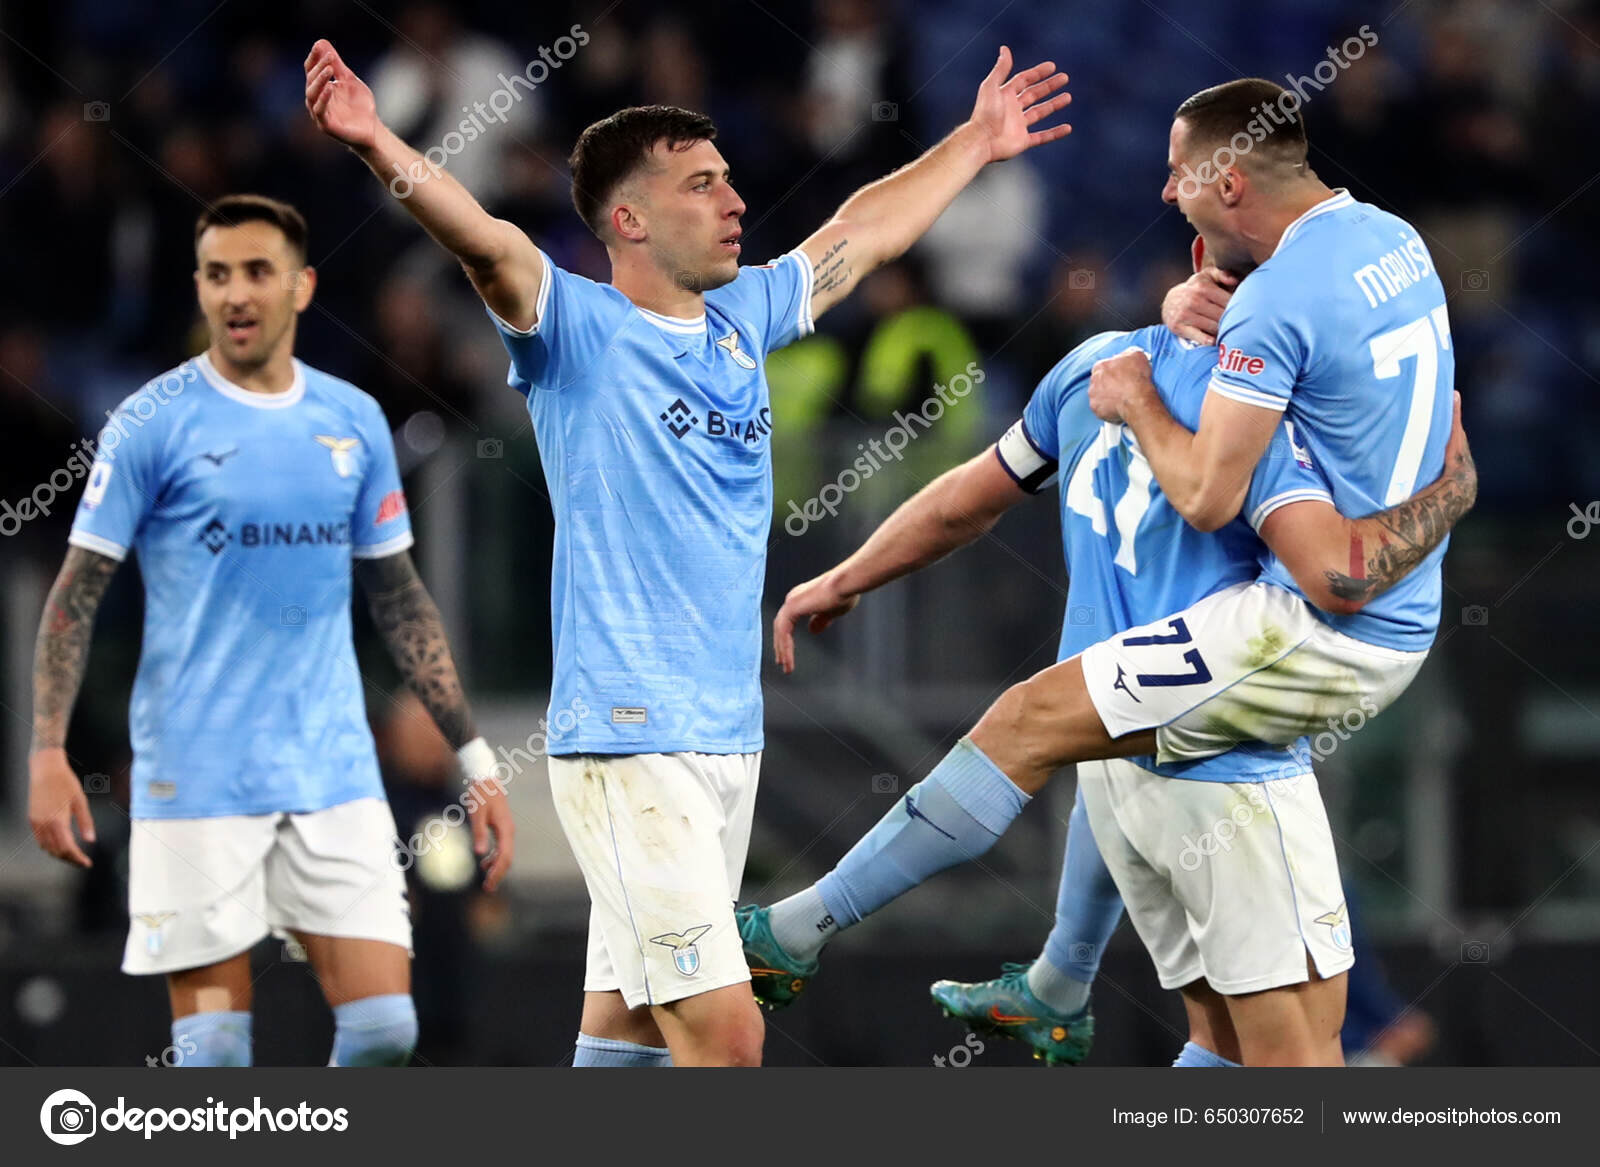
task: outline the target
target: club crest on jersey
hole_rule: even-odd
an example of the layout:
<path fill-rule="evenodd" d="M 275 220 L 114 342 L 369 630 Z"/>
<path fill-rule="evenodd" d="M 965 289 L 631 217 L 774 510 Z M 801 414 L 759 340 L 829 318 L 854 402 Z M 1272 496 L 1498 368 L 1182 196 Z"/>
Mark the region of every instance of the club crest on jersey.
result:
<path fill-rule="evenodd" d="M 701 964 L 697 941 L 711 930 L 712 925 L 698 925 L 690 928 L 681 933 L 667 933 L 650 938 L 652 942 L 672 949 L 674 966 L 682 975 L 691 976 L 698 972 Z"/>
<path fill-rule="evenodd" d="M 749 370 L 755 370 L 757 366 L 756 360 L 739 348 L 739 332 L 735 330 L 725 337 L 716 340 L 715 344 L 726 351 L 740 367 Z"/>
<path fill-rule="evenodd" d="M 1337 908 L 1316 918 L 1314 922 L 1330 927 L 1331 940 L 1335 947 L 1344 950 L 1351 950 L 1352 942 L 1346 903 L 1342 902 Z"/>
<path fill-rule="evenodd" d="M 356 438 L 343 438 L 326 435 L 315 435 L 315 440 L 329 449 L 333 468 L 339 477 L 344 478 L 352 476 L 356 470 L 355 460 L 350 454 L 361 442 Z"/>
<path fill-rule="evenodd" d="M 147 952 L 152 956 L 160 955 L 164 942 L 161 930 L 166 922 L 175 917 L 176 913 L 170 912 L 146 913 L 134 914 L 133 919 L 144 926 L 147 930 L 145 941 Z"/>

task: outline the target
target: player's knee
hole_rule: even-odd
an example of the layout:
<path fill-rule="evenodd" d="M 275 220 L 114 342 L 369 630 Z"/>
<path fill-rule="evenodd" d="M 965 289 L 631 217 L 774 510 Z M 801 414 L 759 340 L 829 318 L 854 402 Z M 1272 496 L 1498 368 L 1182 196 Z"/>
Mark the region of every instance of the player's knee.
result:
<path fill-rule="evenodd" d="M 725 1052 L 730 1066 L 761 1066 L 766 1024 L 758 1008 L 752 1008 L 742 1012 L 739 1018 L 730 1025 L 725 1035 Z"/>
<path fill-rule="evenodd" d="M 402 1066 L 408 1064 L 418 1038 L 418 1023 L 413 1001 L 409 994 L 389 994 L 355 1000 L 336 1007 L 334 1011 L 336 1024 L 334 1047 L 330 1065 L 344 1067 Z"/>
<path fill-rule="evenodd" d="M 173 1045 L 161 1057 L 165 1065 L 196 1068 L 217 1067 L 241 1067 L 251 1065 L 251 1013 L 241 1011 L 210 1011 L 187 1015 L 174 1020 L 172 1024 Z"/>
<path fill-rule="evenodd" d="M 1050 770 L 1061 764 L 1057 728 L 1060 702 L 1049 682 L 1034 677 L 1012 686 L 996 702 L 984 719 L 990 732 L 987 737 L 1005 743 L 1005 749 L 1027 770 Z"/>

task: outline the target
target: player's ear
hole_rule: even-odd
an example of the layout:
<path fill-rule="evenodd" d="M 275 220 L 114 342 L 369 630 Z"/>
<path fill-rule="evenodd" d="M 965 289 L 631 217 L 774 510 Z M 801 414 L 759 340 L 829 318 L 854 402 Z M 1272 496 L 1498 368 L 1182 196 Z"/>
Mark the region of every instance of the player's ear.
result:
<path fill-rule="evenodd" d="M 630 242 L 642 242 L 647 234 L 644 222 L 637 207 L 623 202 L 612 209 L 611 223 L 614 230 L 620 239 Z"/>
<path fill-rule="evenodd" d="M 293 284 L 295 311 L 302 312 L 308 308 L 313 298 L 317 280 L 316 270 L 309 264 L 288 274 Z"/>
<path fill-rule="evenodd" d="M 1221 172 L 1217 183 L 1218 195 L 1224 206 L 1231 208 L 1237 205 L 1242 199 L 1245 182 L 1244 172 L 1236 165 Z"/>

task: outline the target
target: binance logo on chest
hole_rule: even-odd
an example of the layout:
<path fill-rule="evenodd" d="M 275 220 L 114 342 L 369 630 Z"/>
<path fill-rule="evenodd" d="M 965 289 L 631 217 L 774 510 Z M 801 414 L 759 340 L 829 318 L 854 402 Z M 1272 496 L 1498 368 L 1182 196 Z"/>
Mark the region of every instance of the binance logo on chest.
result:
<path fill-rule="evenodd" d="M 676 439 L 681 440 L 700 420 L 681 397 L 676 399 L 659 416 Z"/>
<path fill-rule="evenodd" d="M 337 475 L 342 478 L 351 477 L 356 471 L 356 464 L 351 452 L 361 444 L 358 438 L 344 438 L 326 435 L 315 435 L 315 441 L 329 449 L 333 468 Z"/>

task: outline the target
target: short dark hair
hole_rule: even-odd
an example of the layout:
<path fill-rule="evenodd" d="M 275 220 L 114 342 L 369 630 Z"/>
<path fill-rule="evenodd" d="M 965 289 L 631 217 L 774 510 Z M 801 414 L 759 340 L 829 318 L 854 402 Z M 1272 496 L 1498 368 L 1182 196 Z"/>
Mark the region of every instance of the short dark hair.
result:
<path fill-rule="evenodd" d="M 1300 96 L 1267 79 L 1243 78 L 1205 89 L 1189 97 L 1177 107 L 1173 117 L 1188 122 L 1191 145 L 1213 149 L 1232 144 L 1241 133 L 1252 141 L 1251 149 L 1242 150 L 1232 147 L 1238 157 L 1258 153 L 1263 159 L 1303 167 L 1306 161 L 1308 146 Z M 1268 105 L 1276 107 L 1276 116 L 1265 112 Z"/>
<path fill-rule="evenodd" d="M 656 105 L 626 108 L 588 126 L 579 137 L 569 160 L 572 177 L 572 199 L 579 216 L 604 241 L 605 209 L 616 188 L 643 164 L 655 146 L 664 141 L 671 150 L 717 138 L 716 128 L 710 117 L 677 107 Z"/>
<path fill-rule="evenodd" d="M 237 226 L 243 223 L 257 221 L 270 223 L 280 229 L 299 258 L 303 263 L 307 255 L 308 229 L 303 215 L 293 206 L 285 202 L 265 196 L 253 194 L 232 194 L 223 197 L 208 205 L 198 218 L 195 229 L 195 243 L 197 247 L 204 232 L 212 226 Z"/>

